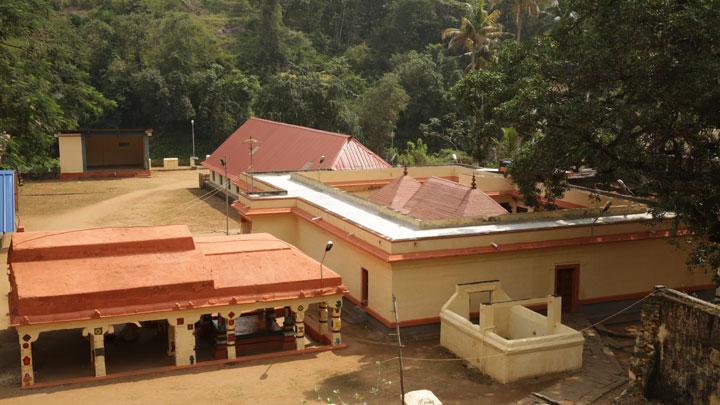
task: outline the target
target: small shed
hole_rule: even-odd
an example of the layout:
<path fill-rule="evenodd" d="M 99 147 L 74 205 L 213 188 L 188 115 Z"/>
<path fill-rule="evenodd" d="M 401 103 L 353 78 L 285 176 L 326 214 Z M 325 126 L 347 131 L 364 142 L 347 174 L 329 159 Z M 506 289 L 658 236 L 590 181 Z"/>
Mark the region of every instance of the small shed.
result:
<path fill-rule="evenodd" d="M 60 174 L 62 178 L 105 177 L 125 177 L 149 175 L 149 138 L 152 134 L 153 129 L 80 129 L 76 130 L 63 130 L 56 134 L 59 146 Z"/>

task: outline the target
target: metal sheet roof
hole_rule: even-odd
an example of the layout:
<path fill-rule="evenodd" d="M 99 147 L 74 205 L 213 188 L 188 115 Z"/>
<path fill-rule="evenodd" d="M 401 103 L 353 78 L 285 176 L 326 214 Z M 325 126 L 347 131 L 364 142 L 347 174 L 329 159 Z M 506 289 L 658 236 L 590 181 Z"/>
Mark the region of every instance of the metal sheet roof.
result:
<path fill-rule="evenodd" d="M 256 118 L 250 118 L 207 158 L 203 165 L 212 170 L 222 173 L 224 169 L 219 160 L 227 158 L 229 177 L 235 177 L 244 172 L 283 172 L 297 170 L 331 169 L 335 170 L 348 169 L 386 168 L 390 165 L 351 136 Z M 325 156 L 324 162 L 320 164 L 321 156 Z M 253 161 L 251 169 L 250 158 L 251 152 Z"/>

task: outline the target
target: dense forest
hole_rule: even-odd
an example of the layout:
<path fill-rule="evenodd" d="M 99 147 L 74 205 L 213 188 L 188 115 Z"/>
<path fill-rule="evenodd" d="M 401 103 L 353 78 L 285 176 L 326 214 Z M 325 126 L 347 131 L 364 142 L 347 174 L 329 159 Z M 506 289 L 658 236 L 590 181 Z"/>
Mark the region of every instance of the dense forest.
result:
<path fill-rule="evenodd" d="M 653 212 L 659 217 L 669 212 L 700 237 L 692 264 L 720 268 L 720 23 L 720 0 L 500 0 L 463 2 L 450 0 L 3 0 L 0 5 L 0 145 L 4 150 L 3 165 L 26 172 L 47 172 L 55 168 L 53 133 L 59 129 L 79 127 L 153 127 L 152 156 L 190 156 L 190 120 L 194 119 L 199 155 L 210 152 L 250 115 L 352 134 L 392 163 L 419 164 L 448 161 L 454 153 L 462 161 L 491 165 L 499 158 L 513 158 L 509 171 L 530 204 L 559 197 L 566 188 L 565 171 L 583 165 L 598 170 L 597 182 L 613 187 L 622 178 L 627 191 L 655 197 Z"/>
<path fill-rule="evenodd" d="M 0 125 L 11 137 L 9 161 L 24 171 L 44 171 L 52 167 L 52 133 L 59 129 L 78 127 L 154 127 L 151 150 L 153 156 L 190 156 L 190 119 L 195 121 L 199 154 L 209 153 L 250 115 L 354 135 L 388 160 L 410 147 L 410 152 L 399 156 L 410 163 L 423 163 L 438 151 L 446 161 L 452 155 L 484 159 L 487 149 L 478 150 L 476 116 L 463 110 L 452 92 L 475 53 L 464 47 L 464 38 L 449 49 L 442 33 L 448 27 L 461 28 L 461 18 L 491 6 L 447 0 L 104 0 L 11 0 L 0 7 L 3 86 Z M 521 29 L 526 36 L 538 32 L 543 14 L 537 12 L 544 2 L 525 1 L 529 11 L 521 20 L 497 12 L 490 23 L 507 31 L 507 35 L 489 35 L 490 40 L 513 39 L 517 21 L 532 20 Z M 492 8 L 508 8 L 514 1 L 498 2 Z"/>

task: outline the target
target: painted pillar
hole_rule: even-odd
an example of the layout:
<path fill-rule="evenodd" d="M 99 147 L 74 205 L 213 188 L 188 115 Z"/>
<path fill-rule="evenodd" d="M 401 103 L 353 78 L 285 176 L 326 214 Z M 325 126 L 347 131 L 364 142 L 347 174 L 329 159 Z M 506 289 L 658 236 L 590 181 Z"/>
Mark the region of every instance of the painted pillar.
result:
<path fill-rule="evenodd" d="M 479 325 L 480 331 L 485 331 L 493 329 L 495 327 L 494 322 L 494 310 L 492 305 L 485 304 L 481 304 L 479 311 Z"/>
<path fill-rule="evenodd" d="M 283 329 L 286 336 L 293 332 L 294 328 L 294 320 L 292 312 L 289 306 L 285 306 L 284 310 Z"/>
<path fill-rule="evenodd" d="M 106 326 L 96 326 L 83 329 L 83 335 L 89 337 L 91 356 L 91 360 L 94 367 L 96 377 L 101 377 L 106 376 L 106 365 L 104 339 L 106 333 L 112 333 L 112 327 Z"/>
<path fill-rule="evenodd" d="M 236 344 L 235 327 L 235 318 L 236 314 L 233 312 L 229 312 L 227 315 L 226 330 L 226 337 L 227 359 L 236 359 L 236 349 L 235 342 Z"/>
<path fill-rule="evenodd" d="M 174 356 L 175 354 L 175 327 L 171 325 L 168 322 L 167 329 L 168 344 L 167 347 L 167 355 L 170 356 Z"/>
<path fill-rule="evenodd" d="M 195 323 L 198 319 L 196 316 L 190 317 L 185 316 L 168 320 L 169 327 L 175 331 L 171 332 L 174 337 L 175 359 L 175 366 L 181 366 L 192 365 L 197 362 L 197 355 L 195 349 L 196 344 L 195 340 L 194 329 Z"/>
<path fill-rule="evenodd" d="M 562 309 L 562 297 L 550 295 L 548 296 L 547 313 L 547 335 L 554 334 L 557 330 L 561 323 Z"/>
<path fill-rule="evenodd" d="M 31 333 L 18 329 L 18 333 L 20 342 L 21 378 L 21 383 L 23 387 L 28 387 L 34 385 L 33 357 L 32 354 L 32 343 L 36 341 L 39 336 L 39 333 Z"/>
<path fill-rule="evenodd" d="M 295 308 L 295 328 L 296 350 L 304 350 L 305 346 L 305 331 L 304 318 L 305 306 L 301 304 Z"/>
<path fill-rule="evenodd" d="M 147 133 L 143 135 L 144 159 L 145 162 L 144 167 L 146 170 L 150 170 L 151 168 L 150 152 L 149 149 L 150 149 L 149 144 L 149 137 Z"/>
<path fill-rule="evenodd" d="M 328 331 L 328 304 L 325 302 L 321 302 L 319 305 L 319 333 L 324 336 Z"/>
<path fill-rule="evenodd" d="M 331 344 L 334 346 L 340 345 L 342 343 L 341 332 L 341 317 L 342 299 L 338 299 L 332 309 L 332 323 L 331 327 L 332 335 L 332 339 Z"/>

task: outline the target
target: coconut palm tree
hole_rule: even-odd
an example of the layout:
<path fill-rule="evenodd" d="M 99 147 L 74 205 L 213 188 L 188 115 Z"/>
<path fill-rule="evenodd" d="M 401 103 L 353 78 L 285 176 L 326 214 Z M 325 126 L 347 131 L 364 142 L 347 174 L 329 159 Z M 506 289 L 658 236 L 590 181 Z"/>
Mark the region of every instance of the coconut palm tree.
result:
<path fill-rule="evenodd" d="M 467 13 L 460 21 L 459 27 L 455 28 L 448 28 L 443 31 L 442 36 L 443 40 L 449 40 L 448 48 L 465 50 L 470 57 L 470 64 L 466 67 L 466 72 L 483 67 L 494 57 L 494 47 L 502 33 L 502 29 L 497 22 L 499 11 L 495 10 L 489 14 L 485 8 L 485 4 L 484 0 L 480 0 L 475 4 L 465 3 L 468 9 Z"/>

